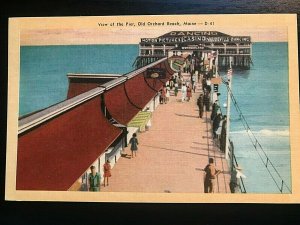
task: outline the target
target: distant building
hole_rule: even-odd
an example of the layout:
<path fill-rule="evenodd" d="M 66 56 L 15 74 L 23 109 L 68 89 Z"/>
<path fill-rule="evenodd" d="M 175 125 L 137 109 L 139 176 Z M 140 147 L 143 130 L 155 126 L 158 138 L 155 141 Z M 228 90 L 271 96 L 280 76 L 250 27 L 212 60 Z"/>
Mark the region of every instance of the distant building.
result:
<path fill-rule="evenodd" d="M 139 45 L 139 55 L 136 59 L 135 64 L 137 69 L 166 56 L 179 55 L 183 51 L 190 51 L 196 54 L 200 52 L 204 49 L 207 50 L 209 49 L 218 52 L 219 69 L 227 69 L 227 68 L 231 59 L 233 69 L 234 68 L 249 69 L 251 64 L 252 45 L 250 36 L 233 36 L 215 31 L 172 31 L 156 38 L 141 38 Z"/>

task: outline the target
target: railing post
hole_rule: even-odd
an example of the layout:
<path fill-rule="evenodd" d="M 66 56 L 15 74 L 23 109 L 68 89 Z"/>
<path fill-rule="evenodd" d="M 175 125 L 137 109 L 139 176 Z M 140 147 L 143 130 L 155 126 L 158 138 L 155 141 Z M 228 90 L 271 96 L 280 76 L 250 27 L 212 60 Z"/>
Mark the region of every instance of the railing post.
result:
<path fill-rule="evenodd" d="M 226 132 L 226 137 L 225 154 L 225 158 L 228 159 L 229 144 L 229 140 L 230 122 L 230 109 L 231 99 L 230 94 L 232 82 L 232 74 L 229 73 L 229 70 L 227 76 L 228 83 L 227 100 L 227 112 L 226 117 L 227 115 Z M 230 70 L 232 69 L 231 62 L 231 56 L 230 59 Z"/>

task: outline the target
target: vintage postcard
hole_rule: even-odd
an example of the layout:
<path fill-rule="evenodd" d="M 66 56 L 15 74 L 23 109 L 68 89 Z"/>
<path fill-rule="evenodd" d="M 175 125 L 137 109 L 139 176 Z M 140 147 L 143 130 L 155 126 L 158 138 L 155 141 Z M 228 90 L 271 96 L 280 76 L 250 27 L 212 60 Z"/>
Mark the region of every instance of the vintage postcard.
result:
<path fill-rule="evenodd" d="M 299 88 L 297 40 L 297 16 L 292 14 L 257 15 L 189 15 L 139 16 L 10 18 L 9 25 L 8 124 L 6 179 L 6 200 L 43 201 L 124 202 L 255 203 L 300 203 L 300 181 L 298 173 L 300 169 L 299 132 Z"/>

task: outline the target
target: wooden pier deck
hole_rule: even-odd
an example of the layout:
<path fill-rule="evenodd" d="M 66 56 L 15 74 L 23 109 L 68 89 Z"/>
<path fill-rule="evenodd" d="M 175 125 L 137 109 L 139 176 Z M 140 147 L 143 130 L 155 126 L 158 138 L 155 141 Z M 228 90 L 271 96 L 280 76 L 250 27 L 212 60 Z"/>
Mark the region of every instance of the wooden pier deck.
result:
<path fill-rule="evenodd" d="M 224 154 L 220 152 L 213 142 L 211 129 L 210 116 L 210 112 L 204 112 L 204 117 L 200 120 L 196 103 L 201 88 L 199 83 L 193 96 L 189 102 L 180 102 L 181 96 L 180 91 L 177 97 L 171 95 L 170 100 L 167 104 L 161 104 L 153 114 L 152 125 L 149 131 L 138 133 L 137 137 L 139 141 L 139 149 L 137 153 L 137 157 L 131 158 L 122 156 L 112 170 L 112 176 L 109 181 L 109 186 L 101 187 L 101 192 L 120 192 L 177 193 L 204 193 L 204 173 L 201 169 L 205 168 L 208 163 L 208 158 L 211 157 L 215 159 L 215 163 L 217 168 L 223 171 L 218 177 L 216 182 L 215 193 L 230 193 L 229 183 L 230 177 L 228 166 Z M 131 156 L 130 146 L 128 146 L 124 152 Z"/>

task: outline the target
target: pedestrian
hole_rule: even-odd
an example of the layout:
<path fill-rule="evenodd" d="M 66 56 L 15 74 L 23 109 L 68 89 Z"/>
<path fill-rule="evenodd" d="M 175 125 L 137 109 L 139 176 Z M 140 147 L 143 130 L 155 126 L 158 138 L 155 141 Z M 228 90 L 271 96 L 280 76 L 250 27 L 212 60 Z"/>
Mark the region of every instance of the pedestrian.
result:
<path fill-rule="evenodd" d="M 219 126 L 216 131 L 217 132 L 215 132 L 218 138 L 220 138 L 222 129 L 222 125 L 224 120 L 222 116 L 221 122 L 220 120 L 219 125 Z"/>
<path fill-rule="evenodd" d="M 212 107 L 211 120 L 213 121 L 218 112 L 219 108 L 220 108 L 218 104 L 218 100 L 217 100 L 213 103 Z"/>
<path fill-rule="evenodd" d="M 165 84 L 162 89 L 162 96 L 161 94 L 162 98 L 162 104 L 166 104 L 166 94 L 167 90 Z"/>
<path fill-rule="evenodd" d="M 108 187 L 109 185 L 109 177 L 111 177 L 111 167 L 110 162 L 111 161 L 107 160 L 103 167 L 104 167 L 104 188 L 106 185 L 107 182 L 107 185 Z M 105 181 L 107 181 L 106 183 Z"/>
<path fill-rule="evenodd" d="M 213 124 L 213 138 L 215 139 L 217 136 L 216 132 L 219 127 L 219 125 L 222 119 L 222 117 L 220 113 L 219 112 L 215 118 L 214 117 Z"/>
<path fill-rule="evenodd" d="M 132 158 L 133 158 L 135 154 L 136 157 L 136 153 L 138 149 L 137 145 L 139 144 L 138 141 L 139 140 L 135 137 L 137 136 L 136 133 L 133 133 L 132 137 L 129 142 L 131 144 Z"/>
<path fill-rule="evenodd" d="M 192 90 L 190 86 L 191 85 L 187 86 L 187 99 L 188 103 L 190 99 L 192 96 Z"/>
<path fill-rule="evenodd" d="M 178 85 L 177 81 L 174 85 L 175 88 L 174 93 L 176 97 L 178 93 Z"/>
<path fill-rule="evenodd" d="M 181 99 L 183 103 L 184 102 L 186 98 L 187 94 L 187 88 L 184 82 L 181 89 L 182 95 Z"/>
<path fill-rule="evenodd" d="M 223 121 L 221 130 L 220 143 L 220 148 L 221 152 L 225 152 L 226 144 L 226 132 L 227 118 L 225 114 L 223 117 Z"/>
<path fill-rule="evenodd" d="M 206 79 L 204 78 L 202 78 L 202 90 L 203 92 L 206 88 Z"/>
<path fill-rule="evenodd" d="M 174 85 L 174 81 L 173 77 L 170 81 L 170 90 L 173 90 Z"/>
<path fill-rule="evenodd" d="M 214 192 L 215 180 L 218 174 L 222 172 L 221 171 L 215 168 L 214 161 L 214 159 L 213 158 L 209 158 L 209 163 L 204 169 L 205 173 L 204 184 L 204 193 L 212 193 Z"/>
<path fill-rule="evenodd" d="M 96 170 L 95 166 L 92 166 L 90 167 L 91 173 L 89 173 L 88 180 L 88 190 L 92 192 L 99 192 L 100 190 L 100 174 L 96 172 Z"/>
<path fill-rule="evenodd" d="M 170 97 L 170 88 L 168 85 L 166 88 L 166 102 L 168 102 Z"/>
<path fill-rule="evenodd" d="M 245 180 L 246 176 L 242 173 L 242 167 L 238 166 L 236 166 L 233 170 L 231 174 L 230 185 L 231 194 L 232 193 L 236 193 L 240 192 L 241 188 L 240 182 L 241 178 L 244 178 Z"/>
<path fill-rule="evenodd" d="M 197 100 L 197 104 L 199 109 L 199 117 L 202 118 L 203 114 L 203 95 L 202 92 Z"/>
<path fill-rule="evenodd" d="M 159 97 L 159 101 L 161 105 L 163 102 L 162 94 L 162 90 L 161 89 L 158 93 Z"/>
<path fill-rule="evenodd" d="M 210 111 L 210 99 L 209 92 L 206 91 L 204 95 L 204 99 L 203 100 L 205 108 L 205 111 Z"/>
<path fill-rule="evenodd" d="M 196 84 L 196 74 L 194 73 L 192 77 L 192 87 L 195 94 Z"/>

